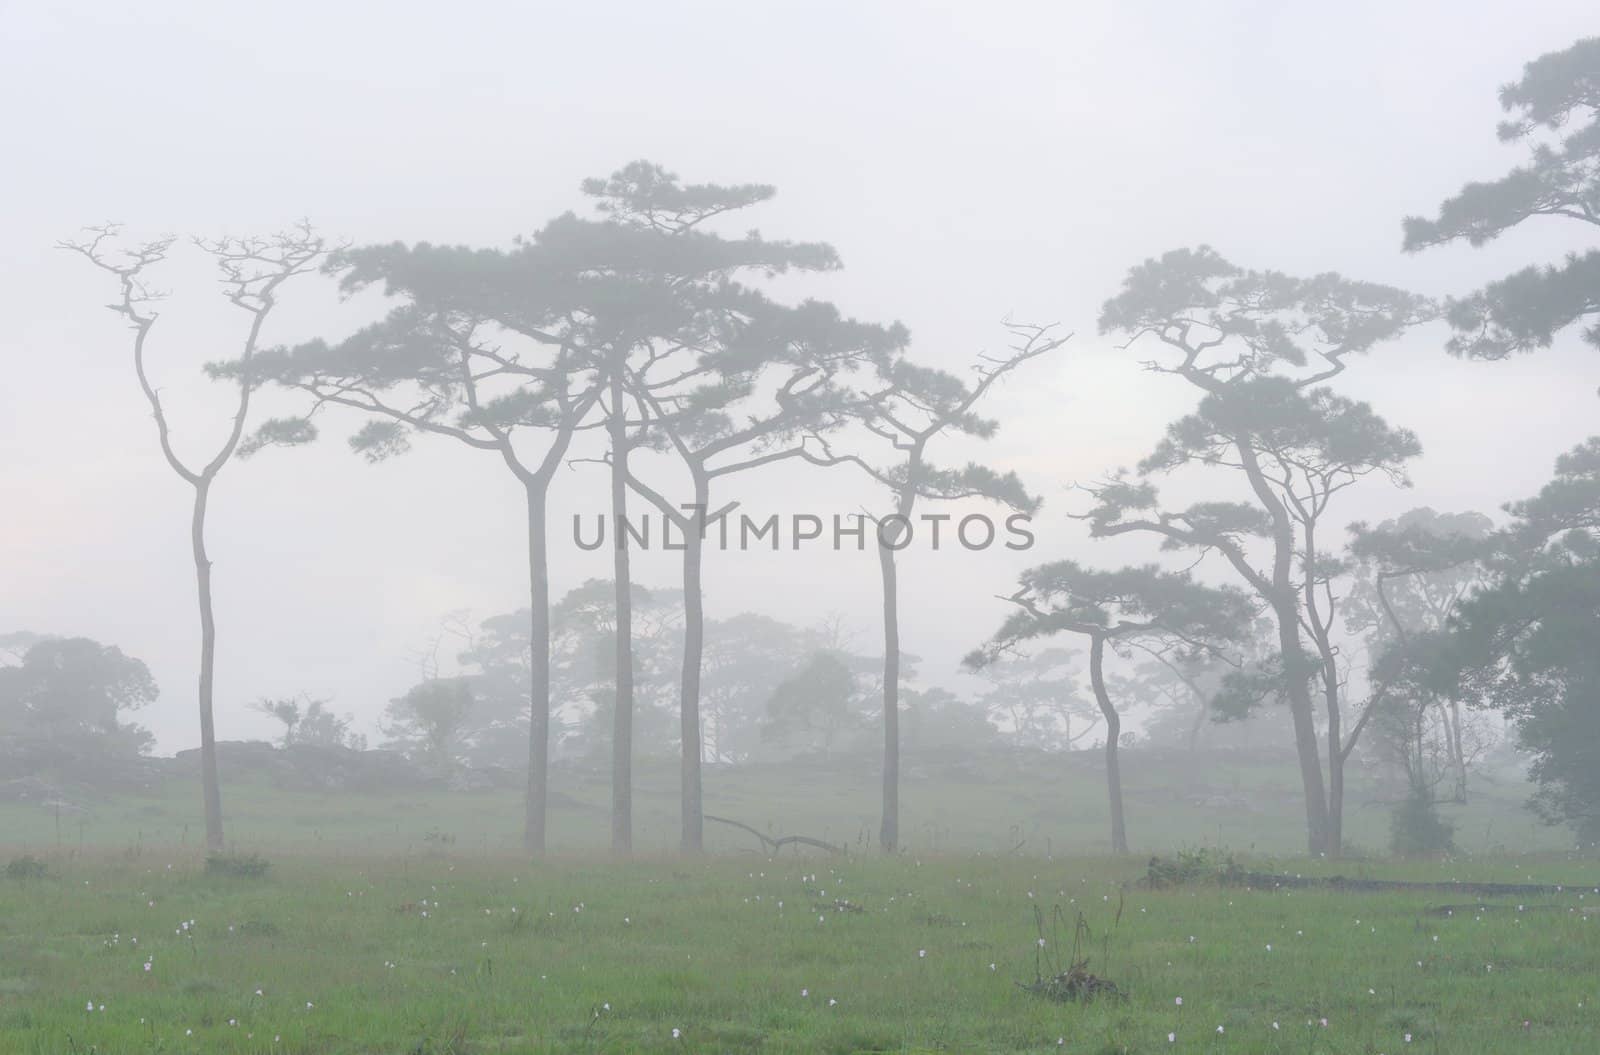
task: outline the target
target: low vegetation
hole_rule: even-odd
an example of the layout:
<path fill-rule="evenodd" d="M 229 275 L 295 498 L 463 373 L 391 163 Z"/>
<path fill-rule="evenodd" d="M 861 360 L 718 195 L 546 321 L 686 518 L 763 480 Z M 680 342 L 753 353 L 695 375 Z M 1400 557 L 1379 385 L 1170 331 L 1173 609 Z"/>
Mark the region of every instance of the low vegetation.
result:
<path fill-rule="evenodd" d="M 282 859 L 264 881 L 244 885 L 212 874 L 197 854 L 52 855 L 49 881 L 0 885 L 0 1032 L 11 1052 L 334 1053 L 1056 1051 L 1077 1052 L 1562 1053 L 1585 1050 L 1600 1024 L 1594 981 L 1600 966 L 1599 894 L 1575 884 L 1550 897 L 1482 901 L 1433 893 L 1237 889 L 1201 884 L 1146 890 L 1138 862 L 1100 858 L 803 856 L 543 863 L 473 854 L 334 855 Z M 1419 880 L 1513 875 L 1557 883 L 1590 882 L 1593 864 L 1547 855 L 1366 868 L 1362 873 Z M 1330 872 L 1334 866 L 1252 860 L 1252 867 Z M 818 911 L 836 899 L 863 911 Z"/>

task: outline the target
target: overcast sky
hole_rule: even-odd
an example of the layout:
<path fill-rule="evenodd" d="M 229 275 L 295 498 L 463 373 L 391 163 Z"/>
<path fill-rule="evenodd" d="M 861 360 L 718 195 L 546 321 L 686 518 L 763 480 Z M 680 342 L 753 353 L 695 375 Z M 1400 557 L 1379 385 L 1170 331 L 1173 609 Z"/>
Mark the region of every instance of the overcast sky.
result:
<path fill-rule="evenodd" d="M 693 181 L 775 183 L 779 197 L 749 216 L 764 234 L 834 243 L 845 270 L 777 293 L 826 296 L 861 318 L 905 321 L 919 357 L 953 369 L 1003 342 L 1002 317 L 1058 322 L 1077 337 L 1001 390 L 989 408 L 1004 424 L 987 450 L 953 446 L 934 453 L 1017 469 L 1047 500 L 1032 554 L 911 553 L 902 640 L 937 683 L 1004 613 L 996 595 L 1022 565 L 1062 554 L 1097 562 L 1145 558 L 1149 548 L 1091 543 L 1061 514 L 1075 503 L 1069 487 L 1139 458 L 1191 400 L 1180 381 L 1150 375 L 1094 329 L 1099 307 L 1131 264 L 1170 248 L 1207 242 L 1238 264 L 1304 273 L 1331 270 L 1442 296 L 1567 248 L 1561 226 L 1529 227 L 1481 251 L 1459 246 L 1411 257 L 1399 253 L 1401 216 L 1428 212 L 1469 178 L 1494 178 L 1521 157 L 1495 140 L 1496 90 L 1529 60 L 1598 31 L 1592 3 L 851 4 L 53 4 L 0 2 L 0 105 L 7 143 L 0 276 L 5 370 L 0 388 L 0 629 L 92 636 L 147 661 L 164 693 L 141 717 L 168 751 L 192 745 L 197 635 L 187 537 L 189 490 L 162 463 L 105 276 L 51 246 L 89 222 L 122 221 L 133 236 L 266 233 L 304 216 L 335 239 L 503 245 L 564 210 L 586 208 L 578 183 L 647 157 Z M 211 527 L 219 627 L 218 732 L 225 740 L 269 733 L 248 700 L 307 691 L 369 720 L 417 677 L 413 657 L 452 610 L 483 617 L 517 607 L 526 595 L 521 492 L 496 459 L 438 440 L 377 468 L 351 455 L 330 418 L 331 442 L 228 466 L 214 494 Z M 1341 521 L 1392 515 L 1414 505 L 1489 511 L 1538 487 L 1556 455 L 1595 430 L 1600 366 L 1572 334 L 1547 353 L 1502 364 L 1457 363 L 1442 352 L 1442 332 L 1424 329 L 1358 363 L 1339 384 L 1423 439 L 1411 492 L 1372 482 L 1351 497 Z M 183 451 L 205 452 L 225 434 L 229 393 L 198 378 L 199 363 L 236 352 L 240 320 L 220 302 L 204 257 L 179 253 L 156 282 L 172 292 L 150 351 Z M 713 554 L 707 603 L 714 618 L 754 607 L 803 623 L 838 613 L 872 649 L 877 598 L 873 554 Z M 589 465 L 559 480 L 552 560 L 557 591 L 609 572 L 608 554 L 581 554 L 570 543 L 570 515 L 602 508 L 605 480 Z M 368 301 L 340 305 L 316 276 L 286 295 L 267 340 L 341 334 L 382 308 Z M 871 492 L 801 474 L 772 477 L 739 496 L 759 512 L 850 511 Z M 670 555 L 640 561 L 645 584 L 673 583 Z"/>

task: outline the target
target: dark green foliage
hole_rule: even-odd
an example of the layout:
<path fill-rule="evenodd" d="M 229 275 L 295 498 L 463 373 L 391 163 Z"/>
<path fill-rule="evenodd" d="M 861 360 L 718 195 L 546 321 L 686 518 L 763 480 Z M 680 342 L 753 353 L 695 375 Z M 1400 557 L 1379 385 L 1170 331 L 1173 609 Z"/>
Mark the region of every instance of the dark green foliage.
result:
<path fill-rule="evenodd" d="M 1153 856 L 1148 864 L 1144 883 L 1151 889 L 1169 889 L 1196 884 L 1212 884 L 1230 881 L 1243 870 L 1232 851 L 1201 847 L 1192 849 L 1182 848 L 1170 857 Z"/>
<path fill-rule="evenodd" d="M 205 864 L 205 875 L 218 877 L 252 879 L 264 877 L 269 871 L 271 866 L 268 860 L 256 853 L 220 852 L 208 854 Z"/>
<path fill-rule="evenodd" d="M 124 713 L 141 708 L 157 698 L 159 691 L 144 662 L 124 655 L 119 649 L 84 638 L 42 638 L 32 643 L 16 666 L 0 666 L 0 734 L 9 744 L 8 756 L 27 770 L 56 769 L 86 780 L 94 778 L 97 761 L 134 758 L 148 751 L 154 737 L 143 727 L 123 720 Z"/>
<path fill-rule="evenodd" d="M 14 858 L 7 863 L 4 873 L 8 879 L 20 881 L 29 880 L 37 880 L 47 878 L 50 873 L 45 862 L 31 855 L 27 854 Z"/>
<path fill-rule="evenodd" d="M 1497 128 L 1501 141 L 1526 146 L 1529 159 L 1496 180 L 1467 183 L 1458 194 L 1442 203 L 1436 218 L 1409 217 L 1404 220 L 1404 247 L 1409 252 L 1460 240 L 1479 247 L 1528 219 L 1541 216 L 1575 220 L 1600 230 L 1600 37 L 1591 37 L 1527 63 L 1521 80 L 1501 88 L 1500 103 L 1510 117 Z M 1600 314 L 1600 249 L 1568 254 L 1562 264 L 1525 268 L 1448 305 L 1447 317 L 1455 334 L 1447 346 L 1453 354 L 1477 358 L 1496 359 L 1550 345 L 1558 332 Z M 1583 339 L 1600 347 L 1600 325 L 1590 325 Z"/>
<path fill-rule="evenodd" d="M 1454 826 L 1443 819 L 1432 795 L 1423 789 L 1414 789 L 1393 811 L 1391 819 L 1391 850 L 1401 857 L 1423 857 L 1440 856 L 1454 852 Z"/>
<path fill-rule="evenodd" d="M 1521 746 L 1536 756 L 1530 774 L 1540 788 L 1531 804 L 1550 823 L 1568 822 L 1588 839 L 1600 838 L 1600 650 L 1594 646 L 1600 617 L 1600 441 L 1590 440 L 1558 459 L 1555 478 L 1533 498 L 1507 507 L 1518 519 L 1498 537 L 1494 582 L 1461 604 L 1449 632 L 1429 654 L 1416 675 L 1431 691 L 1454 695 L 1501 712 L 1513 722 Z"/>

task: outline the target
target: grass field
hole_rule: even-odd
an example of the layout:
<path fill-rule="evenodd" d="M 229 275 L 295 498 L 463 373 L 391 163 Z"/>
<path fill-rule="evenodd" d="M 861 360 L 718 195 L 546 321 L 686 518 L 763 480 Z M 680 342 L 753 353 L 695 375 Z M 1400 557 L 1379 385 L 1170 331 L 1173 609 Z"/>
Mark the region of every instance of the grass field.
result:
<path fill-rule="evenodd" d="M 1312 861 L 1296 856 L 1298 803 L 1277 769 L 1234 765 L 1215 787 L 1148 766 L 1130 784 L 1130 829 L 1138 852 L 1224 842 L 1261 870 L 1439 880 L 1567 883 L 1561 894 L 1486 901 L 1450 892 L 1249 891 L 1205 881 L 1158 892 L 1141 886 L 1145 858 L 1112 859 L 1098 852 L 1104 820 L 1095 771 L 1012 772 L 991 782 L 909 774 L 906 855 L 760 856 L 748 834 L 714 828 L 718 856 L 671 858 L 671 768 L 641 770 L 640 858 L 620 863 L 592 849 L 605 827 L 603 783 L 570 773 L 553 819 L 561 856 L 533 864 L 516 855 L 516 794 L 325 797 L 232 785 L 226 802 L 238 852 L 261 852 L 272 864 L 260 877 L 209 875 L 194 844 L 196 791 L 184 781 L 67 814 L 15 805 L 0 810 L 0 864 L 28 853 L 46 865 L 44 878 L 0 878 L 0 1053 L 399 1053 L 477 1055 L 506 1052 L 996 1052 L 1571 1053 L 1595 1051 L 1600 1029 L 1600 921 L 1600 862 L 1557 850 L 1569 837 L 1536 825 L 1518 806 L 1526 789 L 1481 787 L 1458 821 L 1468 852 L 1449 862 Z M 779 832 L 798 831 L 853 844 L 870 824 L 874 774 L 844 770 L 711 775 L 707 807 Z M 1058 1004 L 1018 987 L 1067 968 L 1080 911 L 1088 930 L 1078 954 L 1126 996 Z M 1356 842 L 1381 846 L 1387 815 L 1374 805 L 1352 811 Z M 1255 805 L 1228 810 L 1226 794 Z"/>
<path fill-rule="evenodd" d="M 1444 895 L 1259 892 L 1199 885 L 1161 893 L 1124 885 L 1141 871 L 1129 861 L 958 856 L 886 860 L 817 858 L 527 862 L 442 855 L 278 860 L 264 877 L 209 876 L 194 856 L 149 855 L 52 859 L 49 879 L 0 880 L 0 1042 L 5 1052 L 270 1052 L 303 1053 L 1053 1051 L 1572 1053 L 1592 1050 L 1600 1028 L 1600 928 L 1583 909 L 1600 901 L 1593 889 L 1477 908 L 1474 899 Z M 1081 953 L 1128 997 L 1056 1004 L 1017 987 L 1066 965 L 1079 910 L 1090 928 Z M 1481 874 L 1588 883 L 1595 870 L 1586 862 L 1523 859 L 1393 870 L 1414 875 Z M 1034 909 L 1046 919 L 1041 949 Z"/>

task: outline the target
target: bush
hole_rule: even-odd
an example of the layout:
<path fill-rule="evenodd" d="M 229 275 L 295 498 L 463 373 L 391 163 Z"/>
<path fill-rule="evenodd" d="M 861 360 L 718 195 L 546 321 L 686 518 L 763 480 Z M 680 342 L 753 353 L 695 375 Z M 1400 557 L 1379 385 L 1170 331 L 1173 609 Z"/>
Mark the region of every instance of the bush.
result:
<path fill-rule="evenodd" d="M 1173 858 L 1152 857 L 1147 868 L 1146 883 L 1151 889 L 1167 889 L 1197 883 L 1225 883 L 1233 880 L 1242 872 L 1233 852 L 1202 847 L 1195 849 L 1180 849 Z"/>
<path fill-rule="evenodd" d="M 1427 792 L 1413 791 L 1403 802 L 1396 806 L 1391 818 L 1391 848 L 1397 856 L 1408 857 L 1442 856 L 1454 851 L 1454 825 L 1440 817 L 1435 800 Z"/>
<path fill-rule="evenodd" d="M 5 871 L 7 878 L 15 880 L 43 879 L 48 877 L 49 873 L 47 866 L 43 861 L 30 855 L 25 855 L 12 859 L 7 865 Z"/>
<path fill-rule="evenodd" d="M 270 862 L 258 854 L 214 853 L 206 858 L 205 873 L 209 875 L 236 878 L 258 878 L 264 876 L 270 868 Z"/>

